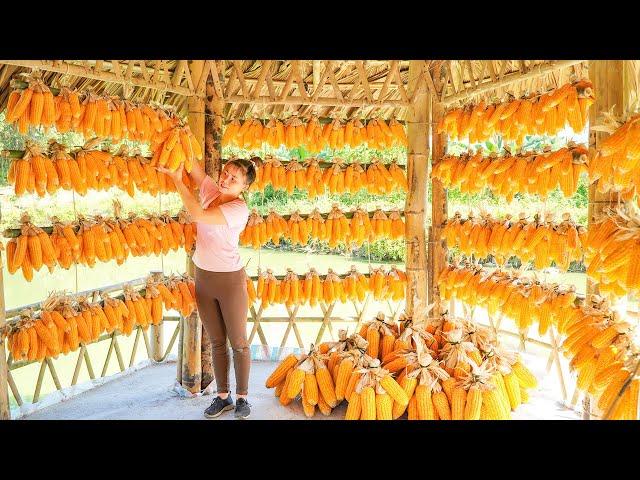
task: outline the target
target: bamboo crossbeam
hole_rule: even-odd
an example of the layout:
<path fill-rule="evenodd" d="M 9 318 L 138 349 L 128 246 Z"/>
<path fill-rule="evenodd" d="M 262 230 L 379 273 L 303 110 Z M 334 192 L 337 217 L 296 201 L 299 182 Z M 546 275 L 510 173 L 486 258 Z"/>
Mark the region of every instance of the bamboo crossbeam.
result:
<path fill-rule="evenodd" d="M 23 158 L 25 151 L 23 150 L 4 150 L 0 152 L 0 162 L 10 160 Z M 335 164 L 330 161 L 319 161 L 318 164 L 320 168 L 329 168 Z M 292 159 L 283 160 L 279 160 L 281 164 L 286 165 L 292 162 L 296 161 L 303 163 L 309 159 L 299 160 L 290 160 Z M 360 163 L 361 166 L 366 169 L 372 162 Z M 401 170 L 406 170 L 406 165 L 398 163 L 397 165 Z M 221 163 L 224 164 L 234 159 L 221 159 Z M 354 162 L 345 162 L 344 165 L 347 166 L 351 163 L 356 163 Z M 142 157 L 151 160 L 152 157 Z M 387 165 L 384 161 L 380 163 Z"/>
<path fill-rule="evenodd" d="M 3 231 L 2 235 L 6 238 L 16 238 L 21 235 L 21 228 L 8 228 Z M 41 227 L 36 227 L 41 229 L 50 236 L 53 232 L 53 226 L 45 226 Z M 343 212 L 346 218 L 350 219 L 353 218 L 354 212 Z M 320 215 L 323 219 L 327 219 L 330 212 L 321 212 Z M 73 226 L 72 228 L 75 234 L 79 231 L 79 226 Z M 304 219 L 309 217 L 310 213 L 308 214 L 300 214 L 298 215 Z M 290 218 L 292 214 L 286 214 L 281 216 L 286 220 Z M 368 214 L 369 218 L 373 218 L 375 211 L 369 211 Z M 394 211 L 391 210 L 382 211 L 388 216 Z M 401 210 L 398 210 L 401 216 L 403 217 L 405 213 Z M 172 219 L 177 221 L 178 217 L 173 215 Z M 266 218 L 266 214 L 262 217 Z"/>
<path fill-rule="evenodd" d="M 531 70 L 526 73 L 518 72 L 506 75 L 499 80 L 494 82 L 487 82 L 473 88 L 464 90 L 456 94 L 445 97 L 440 103 L 445 107 L 468 98 L 483 94 L 497 89 L 506 87 L 515 83 L 532 79 L 542 76 L 557 70 L 573 66 L 584 62 L 584 60 L 565 60 L 563 61 L 553 61 L 535 66 Z"/>
<path fill-rule="evenodd" d="M 233 95 L 225 98 L 225 102 L 235 104 L 264 105 L 311 105 L 341 107 L 361 107 L 399 108 L 410 107 L 411 101 L 395 100 L 377 100 L 369 101 L 366 99 L 344 99 L 321 97 L 316 99 L 300 97 L 287 97 L 283 99 L 275 99 L 271 97 L 265 96 L 254 98 L 249 98 L 239 95 Z"/>
<path fill-rule="evenodd" d="M 190 88 L 174 85 L 170 82 L 148 81 L 144 79 L 131 77 L 129 78 L 125 75 L 118 76 L 113 72 L 98 72 L 91 68 L 68 63 L 49 60 L 0 60 L 0 64 L 12 65 L 21 67 L 32 68 L 86 78 L 96 80 L 153 89 L 185 96 L 191 96 L 195 94 Z"/>

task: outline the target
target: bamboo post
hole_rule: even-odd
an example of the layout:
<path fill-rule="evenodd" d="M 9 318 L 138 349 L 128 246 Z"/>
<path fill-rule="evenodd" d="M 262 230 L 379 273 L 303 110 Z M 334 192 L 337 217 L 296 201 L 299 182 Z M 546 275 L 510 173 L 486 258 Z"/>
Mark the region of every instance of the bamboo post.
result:
<path fill-rule="evenodd" d="M 181 376 L 182 386 L 192 393 L 199 393 L 201 389 L 201 349 L 202 327 L 196 308 L 193 313 L 184 319 L 183 325 L 184 329 L 182 355 L 183 355 Z M 192 95 L 188 100 L 188 107 L 189 111 L 188 118 L 189 126 L 196 139 L 202 144 L 204 143 L 204 116 L 205 110 L 204 99 Z M 194 78 L 200 78 L 204 65 L 204 60 L 195 60 L 188 63 Z M 195 269 L 191 256 L 187 256 L 187 273 L 194 277 Z"/>
<path fill-rule="evenodd" d="M 618 115 L 622 114 L 626 106 L 624 95 L 624 84 L 623 73 L 624 65 L 622 60 L 597 60 L 589 62 L 589 75 L 594 87 L 596 100 L 590 111 L 590 117 L 589 146 L 597 149 L 601 141 L 609 136 L 604 132 L 598 132 L 591 129 L 601 113 L 614 107 L 614 113 Z M 598 193 L 597 188 L 598 182 L 594 182 L 589 188 L 588 219 L 588 227 L 589 229 L 611 200 L 608 194 Z M 587 294 L 598 293 L 598 286 L 588 277 L 587 282 Z"/>
<path fill-rule="evenodd" d="M 434 179 L 431 184 L 432 192 L 432 212 L 429 245 L 429 271 L 428 275 L 429 285 L 428 299 L 430 304 L 439 299 L 438 280 L 439 275 L 446 263 L 446 253 L 444 241 L 440 239 L 444 223 L 448 216 L 447 193 L 441 181 Z M 430 132 L 432 145 L 432 169 L 441 160 L 445 153 L 446 139 L 445 134 L 436 134 L 436 127 L 444 113 L 444 106 L 434 100 L 432 107 L 432 119 Z M 438 311 L 440 308 L 440 303 L 438 302 Z M 439 314 L 441 312 L 437 311 L 433 313 Z"/>
<path fill-rule="evenodd" d="M 206 86 L 205 118 L 204 129 L 204 151 L 205 173 L 215 179 L 218 179 L 221 169 L 222 149 L 221 145 L 224 101 L 216 97 L 213 82 L 208 79 Z M 212 348 L 209 337 L 203 327 L 201 334 L 202 338 L 201 351 L 201 363 L 202 373 L 201 388 L 204 389 L 214 380 L 214 376 L 212 360 Z"/>
<path fill-rule="evenodd" d="M 8 393 L 8 367 L 6 359 L 4 336 L 0 335 L 0 420 L 10 420 L 10 411 Z M 0 330 L 6 325 L 3 272 L 3 265 L 2 252 L 0 249 Z"/>
<path fill-rule="evenodd" d="M 613 110 L 615 115 L 622 115 L 628 107 L 628 95 L 630 91 L 630 83 L 625 81 L 624 73 L 625 61 L 619 60 L 595 60 L 589 62 L 588 72 L 594 88 L 596 100 L 589 111 L 589 147 L 598 149 L 600 142 L 607 138 L 610 134 L 595 131 L 591 129 L 603 111 Z M 588 228 L 590 229 L 595 221 L 599 218 L 604 209 L 613 203 L 609 194 L 604 194 L 597 191 L 598 182 L 594 182 L 589 188 L 588 219 Z M 598 285 L 587 276 L 587 294 L 595 294 L 599 293 Z M 588 395 L 585 395 L 583 406 L 583 418 L 588 419 L 590 403 Z"/>
<path fill-rule="evenodd" d="M 158 362 L 162 361 L 163 353 L 163 349 L 164 339 L 163 337 L 164 323 L 162 320 L 157 326 L 152 324 L 150 328 L 151 332 L 151 343 L 152 357 L 153 361 Z M 163 278 L 163 272 L 159 271 L 151 271 L 150 274 L 154 280 L 158 281 Z"/>
<path fill-rule="evenodd" d="M 406 236 L 406 264 L 407 284 L 406 313 L 410 316 L 422 313 L 414 311 L 416 304 L 427 302 L 427 257 L 425 239 L 425 220 L 427 165 L 429 155 L 428 134 L 428 124 L 430 115 L 431 99 L 425 82 L 420 83 L 416 91 L 416 84 L 424 66 L 424 61 L 411 60 L 409 70 L 409 91 L 415 91 L 414 102 L 410 109 L 408 120 L 408 144 L 407 175 L 409 188 L 405 206 Z"/>

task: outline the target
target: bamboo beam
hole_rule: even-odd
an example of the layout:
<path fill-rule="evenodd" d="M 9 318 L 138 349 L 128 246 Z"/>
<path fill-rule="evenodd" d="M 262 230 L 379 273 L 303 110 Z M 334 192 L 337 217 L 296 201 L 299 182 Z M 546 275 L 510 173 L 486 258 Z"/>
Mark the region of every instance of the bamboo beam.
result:
<path fill-rule="evenodd" d="M 456 94 L 445 97 L 442 103 L 445 107 L 468 98 L 486 93 L 500 88 L 504 88 L 515 83 L 532 79 L 545 75 L 556 70 L 573 66 L 581 63 L 585 60 L 566 60 L 562 61 L 552 61 L 532 67 L 527 73 L 517 72 L 502 76 L 498 81 L 491 81 L 485 82 L 481 78 L 481 83 L 472 89 L 468 89 Z"/>
<path fill-rule="evenodd" d="M 307 98 L 299 96 L 294 97 L 290 96 L 280 99 L 275 99 L 267 96 L 263 96 L 248 99 L 239 95 L 231 95 L 224 99 L 226 103 L 238 104 L 259 105 L 312 105 L 342 107 L 382 107 L 399 108 L 408 107 L 411 102 L 402 100 L 375 100 L 369 101 L 366 99 L 355 99 L 349 100 L 327 97 L 320 97 L 314 100 L 313 97 Z"/>
<path fill-rule="evenodd" d="M 201 365 L 201 349 L 202 327 L 196 308 L 189 316 L 184 319 L 182 336 L 183 340 L 181 382 L 183 387 L 192 393 L 199 393 L 201 389 L 202 372 Z M 197 140 L 202 145 L 205 139 L 205 100 L 195 97 L 189 97 L 188 102 L 189 113 L 188 118 L 189 127 Z M 191 68 L 196 78 L 200 78 L 204 67 L 204 60 L 194 60 L 191 64 Z M 195 266 L 190 255 L 187 255 L 187 271 L 193 278 L 195 271 Z"/>
<path fill-rule="evenodd" d="M 10 412 L 8 392 L 8 368 L 6 358 L 5 342 L 4 337 L 0 335 L 0 420 L 10 420 Z M 0 248 L 0 330 L 4 327 L 6 323 L 3 274 L 3 264 L 2 251 Z"/>
<path fill-rule="evenodd" d="M 428 173 L 428 161 L 429 153 L 428 136 L 429 132 L 428 128 L 431 106 L 431 97 L 424 81 L 417 90 L 415 86 L 424 67 L 424 61 L 411 60 L 409 70 L 409 91 L 415 92 L 413 105 L 408 117 L 408 144 L 407 176 L 409 189 L 405 205 L 406 264 L 407 283 L 406 302 L 407 316 L 421 315 L 423 311 L 415 312 L 416 304 L 427 302 L 427 256 L 425 240 L 426 181 Z"/>
<path fill-rule="evenodd" d="M 91 67 L 72 64 L 68 62 L 57 63 L 50 60 L 0 60 L 0 63 L 10 65 L 29 68 L 36 68 L 42 70 L 108 82 L 123 84 L 128 84 L 134 86 L 154 89 L 186 96 L 192 96 L 193 92 L 191 89 L 177 85 L 173 85 L 169 82 L 164 81 L 160 82 L 130 77 L 131 70 L 128 70 L 129 75 L 119 76 L 115 72 L 97 71 Z"/>

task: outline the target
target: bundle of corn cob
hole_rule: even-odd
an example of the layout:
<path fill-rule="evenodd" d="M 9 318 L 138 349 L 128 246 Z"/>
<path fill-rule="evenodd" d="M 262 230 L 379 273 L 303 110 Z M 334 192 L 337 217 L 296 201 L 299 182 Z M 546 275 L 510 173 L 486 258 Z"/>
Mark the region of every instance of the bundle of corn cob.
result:
<path fill-rule="evenodd" d="M 554 135 L 563 129 L 567 123 L 576 132 L 581 132 L 585 127 L 588 116 L 588 109 L 595 101 L 592 83 L 584 79 L 572 84 L 567 84 L 544 95 L 533 94 L 521 99 L 487 105 L 482 101 L 478 104 L 450 110 L 445 113 L 437 127 L 437 133 L 446 133 L 452 140 L 468 138 L 470 143 L 482 142 L 496 134 L 500 135 L 508 141 L 514 140 L 521 145 L 526 135 Z"/>
<path fill-rule="evenodd" d="M 13 274 L 19 269 L 21 269 L 24 277 L 27 281 L 33 280 L 33 270 L 39 271 L 42 266 L 46 265 L 51 273 L 57 262 L 57 257 L 55 249 L 49 236 L 41 229 L 31 224 L 29 215 L 25 213 L 21 217 L 21 234 L 16 238 L 11 239 L 7 245 L 7 261 L 8 271 Z"/>
<path fill-rule="evenodd" d="M 441 181 L 446 188 L 459 188 L 462 193 L 480 193 L 487 187 L 495 194 L 503 196 L 510 202 L 517 193 L 539 194 L 543 199 L 559 185 L 566 198 L 572 196 L 576 191 L 580 174 L 587 171 L 587 148 L 571 143 L 567 146 L 553 152 L 538 154 L 530 152 L 525 152 L 514 155 L 508 153 L 502 157 L 492 154 L 488 157 L 479 152 L 458 156 L 445 156 L 433 167 L 432 178 Z"/>
<path fill-rule="evenodd" d="M 46 129 L 54 125 L 62 133 L 74 130 L 87 136 L 95 135 L 103 137 L 110 137 L 117 141 L 125 139 L 147 142 L 157 141 L 156 135 L 169 130 L 177 124 L 179 120 L 171 111 L 145 104 L 138 104 L 112 96 L 102 96 L 90 91 L 81 93 L 62 87 L 56 97 L 37 75 L 27 76 L 28 87 L 24 89 L 15 88 L 9 96 L 6 119 L 8 123 L 18 122 L 19 133 L 26 134 L 30 126 L 36 127 L 42 125 Z"/>
<path fill-rule="evenodd" d="M 587 233 L 585 228 L 574 223 L 568 213 L 563 214 L 561 223 L 554 222 L 552 213 L 545 215 L 545 219 L 541 222 L 541 215 L 535 214 L 533 222 L 527 222 L 525 213 L 521 213 L 517 222 L 511 220 L 511 215 L 495 220 L 489 213 L 476 217 L 471 212 L 466 220 L 457 211 L 454 216 L 446 222 L 440 238 L 446 241 L 448 248 L 457 247 L 461 253 L 469 257 L 474 254 L 477 258 L 485 258 L 489 255 L 494 256 L 498 265 L 503 265 L 511 256 L 516 256 L 526 263 L 533 260 L 537 269 L 545 268 L 552 260 L 560 269 L 567 270 L 571 261 L 581 261 L 583 257 L 583 248 Z"/>
<path fill-rule="evenodd" d="M 30 308 L 21 314 L 21 319 L 10 327 L 8 344 L 14 360 L 40 361 L 47 357 L 56 357 L 61 353 L 65 355 L 71 351 L 77 350 L 81 344 L 88 344 L 98 339 L 102 332 L 112 333 L 116 328 L 122 331 L 123 322 L 127 322 L 129 318 L 129 311 L 126 305 L 121 301 L 104 296 L 104 305 L 97 304 L 89 304 L 86 297 L 80 295 L 76 300 L 72 297 L 54 293 L 43 303 L 39 317 L 35 317 L 34 313 Z"/>
<path fill-rule="evenodd" d="M 376 358 L 382 361 L 382 359 L 394 350 L 394 346 L 399 334 L 398 327 L 392 320 L 388 318 L 380 311 L 375 318 L 371 321 L 363 324 L 360 329 L 359 335 L 367 340 L 368 346 L 365 353 L 372 358 Z"/>
<path fill-rule="evenodd" d="M 610 419 L 638 419 L 638 389 L 640 379 L 632 374 L 636 367 L 638 349 L 633 343 L 633 330 L 630 324 L 622 320 L 617 312 L 611 310 L 609 302 L 605 299 L 591 294 L 582 306 L 576 307 L 558 323 L 558 332 L 566 337 L 562 345 L 564 356 L 571 359 L 569 367 L 577 372 L 577 388 L 599 399 L 596 407 L 605 415 L 611 408 L 624 383 L 630 380 L 630 384 L 611 413 Z"/>
<path fill-rule="evenodd" d="M 339 301 L 343 303 L 350 301 L 363 301 L 367 293 L 372 292 L 375 300 L 387 300 L 400 301 L 405 297 L 406 281 L 406 274 L 393 266 L 386 275 L 381 269 L 374 270 L 369 277 L 359 272 L 352 266 L 351 271 L 342 278 L 329 269 L 324 279 L 320 277 L 314 268 L 304 275 L 296 275 L 291 269 L 287 269 L 287 273 L 282 280 L 276 278 L 271 269 L 264 271 L 258 270 L 257 286 L 254 288 L 252 280 L 248 279 L 253 285 L 247 287 L 249 292 L 256 292 L 249 295 L 250 304 L 259 299 L 263 309 L 273 304 L 279 304 L 284 303 L 289 306 L 308 304 L 313 307 L 320 301 L 329 304 Z M 297 294 L 292 294 L 294 287 Z"/>
<path fill-rule="evenodd" d="M 407 146 L 408 142 L 404 128 L 400 123 L 393 119 L 388 123 L 381 119 L 370 119 L 365 126 L 360 120 L 354 119 L 343 124 L 338 118 L 322 126 L 315 115 L 304 122 L 295 114 L 284 123 L 272 117 L 265 125 L 259 118 L 246 119 L 243 123 L 236 119 L 226 126 L 222 139 L 222 147 L 233 145 L 243 148 L 255 150 L 261 148 L 264 143 L 274 148 L 285 146 L 289 148 L 305 147 L 312 153 L 318 153 L 325 148 L 341 149 L 347 146 L 354 148 L 365 143 L 371 148 L 382 149 L 389 148 L 395 145 Z"/>
<path fill-rule="evenodd" d="M 607 209 L 597 223 L 593 224 L 590 228 L 586 243 L 585 258 L 587 265 L 587 274 L 599 283 L 599 289 L 602 294 L 617 296 L 621 296 L 640 291 L 640 226 L 640 210 L 634 204 L 628 203 L 615 209 Z"/>
<path fill-rule="evenodd" d="M 331 411 L 338 403 L 335 393 L 334 382 L 326 363 L 327 356 L 317 347 L 312 346 L 311 351 L 305 355 L 289 355 L 283 360 L 267 379 L 264 385 L 268 388 L 275 388 L 275 394 L 283 406 L 288 405 L 300 395 L 304 412 L 307 417 L 313 417 L 316 405 L 323 415 L 330 415 Z"/>
<path fill-rule="evenodd" d="M 38 146 L 28 142 L 23 158 L 12 160 L 8 173 L 8 182 L 14 185 L 14 191 L 17 196 L 36 193 L 42 198 L 46 193 L 55 194 L 59 189 L 72 190 L 83 196 L 90 190 L 107 190 L 112 187 L 116 187 L 126 192 L 133 198 L 136 187 L 140 191 L 153 195 L 175 191 L 175 185 L 168 176 L 155 170 L 148 159 L 141 156 L 138 152 L 131 156 L 127 156 L 127 146 L 122 146 L 118 154 L 114 155 L 105 150 L 95 150 L 96 140 L 90 140 L 72 156 L 67 152 L 67 148 L 55 142 L 50 142 L 51 155 L 46 157 Z M 184 172 L 183 181 L 187 186 L 191 185 L 189 176 Z"/>
<path fill-rule="evenodd" d="M 146 330 L 150 324 L 158 325 L 162 320 L 162 307 L 179 310 L 183 316 L 188 316 L 195 308 L 195 286 L 193 281 L 187 274 L 180 276 L 172 276 L 156 280 L 152 275 L 146 280 L 144 297 L 130 285 L 124 285 L 122 296 L 113 298 L 104 292 L 97 292 L 101 298 L 100 302 L 90 303 L 88 297 L 84 295 L 73 296 L 54 292 L 43 302 L 39 317 L 35 316 L 33 310 L 29 309 L 22 313 L 20 320 L 11 323 L 8 328 L 9 348 L 15 360 L 40 361 L 46 357 L 56 357 L 60 353 L 65 354 L 78 349 L 81 344 L 85 345 L 94 342 L 104 333 L 111 334 L 116 331 L 129 336 L 137 325 Z"/>
<path fill-rule="evenodd" d="M 425 420 L 446 419 L 460 420 L 487 419 L 509 419 L 511 412 L 527 399 L 527 389 L 535 387 L 537 383 L 535 377 L 521 363 L 515 354 L 506 352 L 497 346 L 495 336 L 486 328 L 465 319 L 453 319 L 445 317 L 438 322 L 410 324 L 401 336 L 399 342 L 408 345 L 392 352 L 384 362 L 382 367 L 398 374 L 398 382 L 410 399 L 408 407 L 394 404 L 393 416 L 398 419 L 408 408 L 408 418 Z M 410 332 L 411 345 L 407 342 L 406 332 Z"/>
<path fill-rule="evenodd" d="M 11 124 L 17 121 L 19 132 L 24 135 L 28 132 L 30 126 L 37 126 L 42 125 L 47 129 L 53 126 L 56 121 L 56 111 L 54 97 L 49 88 L 43 83 L 41 79 L 35 76 L 32 76 L 27 79 L 29 86 L 21 91 L 13 90 L 9 96 L 6 118 L 7 123 Z"/>
<path fill-rule="evenodd" d="M 634 115 L 625 120 L 617 119 L 609 112 L 605 112 L 606 125 L 593 127 L 597 130 L 604 130 L 612 134 L 602 142 L 599 148 L 589 163 L 589 174 L 591 182 L 598 181 L 597 190 L 603 194 L 611 191 L 620 193 L 625 201 L 631 200 L 637 193 L 637 186 L 640 182 L 640 172 L 638 168 L 640 160 L 640 115 Z"/>
<path fill-rule="evenodd" d="M 132 212 L 127 220 L 121 219 L 117 209 L 115 218 L 104 218 L 98 215 L 89 220 L 78 214 L 78 221 L 74 223 L 61 223 L 56 216 L 52 218 L 53 228 L 50 236 L 43 229 L 32 226 L 28 213 L 22 216 L 21 234 L 7 243 L 8 270 L 12 275 L 21 267 L 24 278 L 31 282 L 34 268 L 38 272 L 44 263 L 51 273 L 57 264 L 68 270 L 74 262 L 94 267 L 96 259 L 105 263 L 114 259 L 119 266 L 130 256 L 167 254 L 171 250 L 175 251 L 182 246 L 189 253 L 194 241 L 195 224 L 185 223 L 183 214 L 181 223 L 176 221 L 165 212 L 162 216 L 138 217 Z"/>
<path fill-rule="evenodd" d="M 161 133 L 156 142 L 152 143 L 153 157 L 150 164 L 153 167 L 157 166 L 164 167 L 172 171 L 176 170 L 183 164 L 185 172 L 191 172 L 193 162 L 203 160 L 203 152 L 199 142 L 192 133 L 188 125 L 184 126 L 176 126 L 171 129 Z"/>
<path fill-rule="evenodd" d="M 443 300 L 455 298 L 468 305 L 485 307 L 491 316 L 498 312 L 512 319 L 521 331 L 526 331 L 533 323 L 538 322 L 539 333 L 544 336 L 550 325 L 559 321 L 575 301 L 575 286 L 562 286 L 542 283 L 535 278 L 526 277 L 513 270 L 509 271 L 500 269 L 488 271 L 479 266 L 465 266 L 449 265 L 443 270 L 438 278 L 438 288 Z"/>

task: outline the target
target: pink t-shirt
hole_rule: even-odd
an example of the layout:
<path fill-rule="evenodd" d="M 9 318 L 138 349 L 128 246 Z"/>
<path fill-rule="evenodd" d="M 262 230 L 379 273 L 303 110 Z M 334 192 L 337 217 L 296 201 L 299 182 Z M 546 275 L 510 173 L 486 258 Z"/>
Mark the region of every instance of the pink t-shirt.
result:
<path fill-rule="evenodd" d="M 238 248 L 240 234 L 246 226 L 249 216 L 249 210 L 246 203 L 239 198 L 220 205 L 219 207 L 227 222 L 227 225 L 216 225 L 197 222 L 197 230 L 196 247 L 193 257 L 194 264 L 201 269 L 216 272 L 231 272 L 240 270 L 242 266 Z M 216 184 L 211 177 L 206 176 L 199 188 L 199 196 L 201 207 L 205 210 L 212 201 L 222 194 Z"/>

